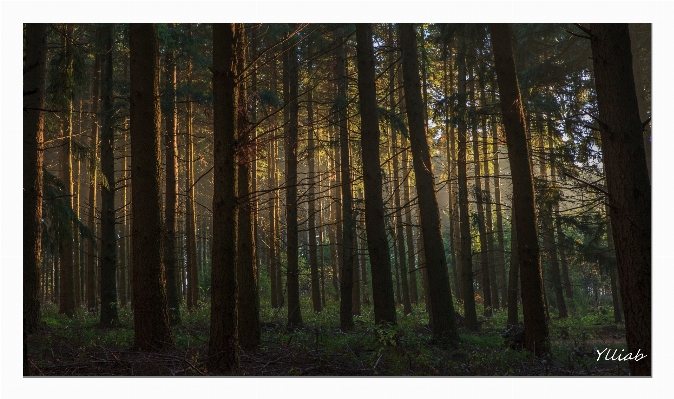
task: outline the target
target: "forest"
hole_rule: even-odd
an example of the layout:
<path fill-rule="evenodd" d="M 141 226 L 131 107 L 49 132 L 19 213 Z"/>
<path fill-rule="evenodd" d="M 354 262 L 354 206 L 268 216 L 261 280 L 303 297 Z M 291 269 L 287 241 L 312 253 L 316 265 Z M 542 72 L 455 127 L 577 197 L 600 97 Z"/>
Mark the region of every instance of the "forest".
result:
<path fill-rule="evenodd" d="M 23 34 L 23 376 L 651 376 L 651 24 L 285 23 L 24 23 Z"/>

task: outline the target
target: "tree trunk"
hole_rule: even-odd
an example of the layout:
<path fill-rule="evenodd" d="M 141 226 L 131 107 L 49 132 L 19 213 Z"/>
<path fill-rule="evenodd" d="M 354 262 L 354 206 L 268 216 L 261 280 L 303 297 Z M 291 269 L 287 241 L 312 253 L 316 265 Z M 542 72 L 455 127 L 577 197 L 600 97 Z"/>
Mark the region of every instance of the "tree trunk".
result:
<path fill-rule="evenodd" d="M 73 249 L 74 223 L 68 222 L 62 233 L 61 244 L 59 303 L 59 313 L 72 317 L 75 310 L 74 283 L 74 268 Z M 66 203 L 72 210 L 74 205 L 73 196 L 72 139 L 72 93 L 65 93 L 64 113 L 61 117 L 61 129 L 64 146 L 59 150 L 61 171 L 61 180 L 65 187 Z M 62 40 L 64 51 L 66 74 L 65 80 L 66 90 L 71 90 L 74 83 L 72 79 L 73 59 L 73 40 L 74 28 L 73 24 L 64 24 L 65 31 Z"/>
<path fill-rule="evenodd" d="M 564 298 L 561 277 L 557 255 L 557 247 L 555 242 L 553 222 L 553 210 L 552 203 L 548 202 L 542 204 L 539 214 L 542 215 L 543 243 L 547 257 L 550 262 L 550 274 L 552 286 L 555 294 L 555 299 L 559 318 L 567 318 L 568 314 Z M 544 180 L 547 180 L 547 170 L 546 153 L 540 159 L 541 174 Z M 544 153 L 545 151 L 545 142 L 541 132 L 539 146 Z M 548 119 L 548 134 L 551 138 L 553 128 L 551 119 Z M 550 153 L 552 152 L 552 148 L 550 148 Z"/>
<path fill-rule="evenodd" d="M 382 176 L 380 164 L 379 149 L 380 134 L 378 127 L 378 118 L 375 79 L 375 61 L 372 43 L 372 28 L 370 24 L 356 24 L 357 48 L 358 87 L 361 115 L 361 142 L 363 169 L 365 212 L 365 219 L 368 247 L 372 276 L 375 323 L 379 324 L 384 323 L 396 325 L 396 315 L 392 284 L 391 268 L 385 226 L 385 218 L 384 205 L 382 194 Z M 399 239 L 402 233 L 402 224 L 399 222 Z M 396 219 L 400 220 L 399 211 Z M 402 271 L 406 275 L 406 268 Z M 409 308 L 409 295 L 407 301 Z"/>
<path fill-rule="evenodd" d="M 131 99 L 130 104 L 131 156 L 131 170 L 133 182 L 132 193 L 135 204 L 132 209 L 133 224 L 132 243 L 135 269 L 133 275 L 133 298 L 135 345 L 137 349 L 150 351 L 165 350 L 174 347 L 173 339 L 169 320 L 165 281 L 165 272 L 162 260 L 162 210 L 160 140 L 161 129 L 160 110 L 157 26 L 153 24 L 130 24 L 129 30 L 130 46 Z"/>
<path fill-rule="evenodd" d="M 339 300 L 338 267 L 339 257 L 337 243 L 337 228 L 341 222 L 337 216 L 338 202 L 338 194 L 335 194 L 338 190 L 337 184 L 332 182 L 333 178 L 329 177 L 329 182 L 330 198 L 328 207 L 330 224 L 328 227 L 328 233 L 330 244 L 331 268 L 331 280 L 335 295 L 335 300 Z M 335 160 L 338 153 L 336 148 L 329 160 L 332 160 L 328 168 L 331 176 L 334 175 L 336 180 L 337 173 Z M 334 137 L 331 133 L 329 138 L 332 143 Z"/>
<path fill-rule="evenodd" d="M 477 90 L 477 75 L 474 73 L 471 94 L 471 100 L 473 111 L 472 123 L 473 137 L 474 175 L 475 183 L 475 193 L 477 205 L 478 228 L 480 239 L 480 273 L 482 277 L 482 282 L 484 305 L 484 317 L 492 317 L 492 299 L 491 286 L 492 284 L 489 271 L 490 267 L 485 220 L 483 191 L 482 190 L 480 165 L 481 167 L 479 144 L 478 121 L 475 93 Z"/>
<path fill-rule="evenodd" d="M 258 310 L 260 306 L 259 301 L 259 279 L 260 275 L 262 251 L 263 247 L 259 239 L 258 222 L 259 218 L 258 199 L 258 161 L 257 153 L 258 149 L 257 136 L 257 101 L 251 101 L 250 116 L 252 125 L 250 150 L 253 155 L 251 161 L 251 192 L 253 195 L 251 199 L 253 232 L 253 246 L 255 249 L 254 254 L 256 290 L 256 298 Z M 258 51 L 260 36 L 260 30 L 259 29 L 249 29 L 249 34 L 251 42 L 251 50 L 249 54 L 250 63 L 249 67 L 252 68 L 251 77 L 251 85 L 250 89 L 254 93 L 258 93 L 258 79 L 257 74 L 259 66 L 255 61 L 259 56 Z"/>
<path fill-rule="evenodd" d="M 628 350 L 635 355 L 640 350 L 645 357 L 639 361 L 630 360 L 631 375 L 651 375 L 651 188 L 644 146 L 642 123 L 640 119 L 632 68 L 629 32 L 627 24 L 592 24 L 590 29 L 601 138 L 609 200 L 610 213 L 625 319 Z"/>
<path fill-rule="evenodd" d="M 506 277 L 505 246 L 504 239 L 501 197 L 500 178 L 500 164 L 499 160 L 500 154 L 498 139 L 498 128 L 493 117 L 491 123 L 494 153 L 494 194 L 493 201 L 495 202 L 496 218 L 496 228 L 498 241 L 496 258 L 500 277 L 499 291 L 501 291 L 502 307 L 506 307 L 509 300 L 509 294 L 507 290 L 508 281 Z"/>
<path fill-rule="evenodd" d="M 166 196 L 165 219 L 164 261 L 166 270 L 167 298 L 171 325 L 180 325 L 180 299 L 178 291 L 178 282 L 180 278 L 178 274 L 176 258 L 176 242 L 178 206 L 178 168 L 177 145 L 176 88 L 177 74 L 173 49 L 167 49 L 165 57 L 166 71 L 166 92 L 165 97 L 168 103 L 168 112 L 166 116 Z M 175 33 L 173 24 L 167 25 L 171 35 Z"/>
<path fill-rule="evenodd" d="M 100 97 L 101 57 L 102 47 L 101 42 L 102 28 L 98 27 L 96 31 L 96 49 L 93 75 L 91 112 L 93 115 L 91 145 L 97 158 L 99 157 L 98 145 L 99 137 L 100 111 L 99 101 Z M 86 260 L 86 290 L 85 305 L 87 310 L 92 313 L 97 312 L 97 288 L 96 281 L 97 257 L 97 249 L 93 240 L 88 240 L 86 248 L 87 255 Z M 89 196 L 89 211 L 87 224 L 94 237 L 98 239 L 97 221 L 97 173 L 92 173 L 90 177 Z"/>
<path fill-rule="evenodd" d="M 318 182 L 316 180 L 315 161 L 316 155 L 314 138 L 315 132 L 313 128 L 313 94 L 311 89 L 307 94 L 308 130 L 308 138 L 307 149 L 309 179 L 308 202 L 308 222 L 309 244 L 310 267 L 311 279 L 312 301 L 314 313 L 318 313 L 322 310 L 321 303 L 320 286 L 318 264 L 318 250 L 316 240 L 316 193 L 315 186 Z M 311 60 L 308 69 L 312 70 Z M 307 56 L 311 57 L 309 50 Z"/>
<path fill-rule="evenodd" d="M 186 99 L 187 103 L 186 122 L 186 178 L 186 224 L 187 266 L 186 264 L 188 289 L 187 296 L 187 307 L 190 311 L 198 305 L 199 284 L 196 254 L 197 250 L 196 245 L 196 229 L 194 205 L 194 197 L 195 193 L 194 184 L 194 146 L 193 123 L 193 106 L 190 93 Z M 187 83 L 189 90 L 192 90 L 192 55 L 188 56 L 187 71 Z M 192 24 L 187 25 L 188 40 L 191 40 L 192 34 Z"/>
<path fill-rule="evenodd" d="M 277 261 L 277 233 L 276 229 L 277 219 L 277 184 L 276 171 L 277 155 L 276 140 L 270 140 L 269 145 L 268 170 L 268 177 L 270 194 L 269 209 L 269 252 L 270 274 L 270 282 L 271 306 L 275 309 L 280 307 L 279 300 L 279 294 L 277 290 L 277 268 L 279 268 Z"/>
<path fill-rule="evenodd" d="M 277 237 L 278 201 L 278 185 L 277 178 L 278 146 L 276 137 L 278 129 L 277 117 L 275 114 L 272 118 L 273 137 L 269 143 L 268 169 L 269 199 L 269 249 L 271 306 L 275 309 L 282 306 L 282 293 L 280 289 L 281 285 L 279 280 L 280 270 L 277 251 L 278 245 Z M 275 58 L 271 63 L 270 91 L 277 92 L 277 62 Z"/>
<path fill-rule="evenodd" d="M 127 268 L 127 228 L 127 213 L 128 209 L 126 205 L 127 203 L 127 184 L 130 180 L 127 171 L 127 146 L 125 142 L 122 145 L 122 181 L 124 186 L 121 191 L 121 201 L 122 207 L 120 211 L 122 213 L 118 217 L 121 221 L 119 228 L 119 253 L 118 257 L 119 261 L 119 291 L 120 307 L 126 307 L 127 303 L 127 280 L 126 276 Z"/>
<path fill-rule="evenodd" d="M 248 109 L 246 85 L 242 75 L 245 67 L 246 53 L 245 29 L 243 24 L 237 24 L 237 49 L 238 99 L 237 103 L 238 161 L 238 260 L 237 265 L 238 299 L 238 325 L 239 343 L 242 349 L 249 350 L 256 348 L 261 342 L 261 334 L 259 318 L 259 304 L 255 256 L 252 197 L 256 194 L 252 193 L 252 160 L 255 156 L 252 150 L 252 130 L 248 118 Z"/>
<path fill-rule="evenodd" d="M 643 127 L 643 136 L 645 153 L 649 177 L 649 181 L 652 175 L 651 148 L 651 124 L 648 116 L 651 112 L 651 105 L 647 98 L 647 93 L 651 94 L 651 88 L 647 86 L 646 80 L 644 78 L 645 71 L 640 67 L 644 61 L 640 60 L 638 40 L 637 27 L 642 24 L 629 23 L 629 31 L 631 44 L 632 62 L 632 66 L 639 111 L 639 117 Z M 649 76 L 648 82 L 652 81 Z M 650 58 L 646 62 L 650 63 Z"/>
<path fill-rule="evenodd" d="M 423 108 L 419 78 L 419 68 L 417 54 L 416 35 L 412 24 L 400 24 L 400 43 L 402 51 L 403 73 L 403 81 L 408 119 L 410 128 L 410 139 L 412 146 L 413 162 L 417 184 L 417 190 L 419 202 L 419 209 L 424 242 L 425 267 L 428 274 L 430 296 L 432 307 L 434 337 L 439 340 L 458 341 L 458 334 L 455 324 L 454 311 L 440 224 L 440 214 L 435 189 L 435 182 L 428 143 L 424 127 Z"/>
<path fill-rule="evenodd" d="M 496 271 L 497 267 L 494 246 L 494 235 L 492 219 L 492 199 L 489 175 L 490 174 L 489 167 L 488 144 L 487 135 L 487 117 L 486 115 L 481 118 L 482 138 L 482 146 L 483 174 L 485 186 L 483 197 L 485 206 L 485 225 L 487 245 L 487 258 L 489 262 L 489 277 L 491 286 L 492 306 L 496 309 L 500 309 L 499 298 L 499 286 L 497 282 L 497 278 Z M 482 107 L 486 106 L 486 99 L 484 81 L 481 84 L 481 97 L 480 102 Z"/>
<path fill-rule="evenodd" d="M 235 374 L 239 367 L 239 359 L 237 318 L 237 277 L 236 273 L 237 251 L 237 203 L 236 193 L 237 185 L 236 160 L 236 37 L 239 33 L 235 24 L 213 24 L 213 70 L 214 120 L 213 223 L 211 294 L 211 322 L 209 342 L 208 369 L 210 373 Z"/>
<path fill-rule="evenodd" d="M 340 294 L 341 298 L 340 307 L 340 327 L 345 330 L 353 328 L 352 300 L 354 255 L 353 250 L 353 238 L 355 226 L 353 218 L 349 148 L 349 133 L 347 129 L 347 77 L 346 54 L 346 44 L 342 42 L 337 51 L 336 71 L 337 77 L 337 114 L 339 131 L 340 157 L 342 214 L 343 218 L 342 243 L 342 257 L 343 261 L 340 276 Z M 340 29 L 337 34 L 337 40 L 341 42 L 345 41 L 344 30 Z"/>
<path fill-rule="evenodd" d="M 38 328 L 40 321 L 40 302 L 39 298 L 41 253 L 42 249 L 42 220 L 44 145 L 44 116 L 46 85 L 46 46 L 47 24 L 26 24 L 25 60 L 23 82 L 23 142 L 23 272 L 23 312 L 24 334 L 32 333 Z M 24 363 L 27 350 L 24 346 Z"/>
<path fill-rule="evenodd" d="M 539 248 L 530 152 L 527 140 L 523 109 L 516 72 L 510 35 L 510 28 L 508 24 L 490 24 L 490 30 L 495 60 L 495 68 L 499 87 L 500 101 L 505 129 L 512 176 L 517 232 L 518 251 L 522 297 L 527 349 L 539 356 L 550 351 L 548 328 L 544 298 L 541 264 Z"/>
<path fill-rule="evenodd" d="M 405 243 L 402 213 L 400 198 L 399 165 L 399 156 L 400 148 L 398 144 L 397 129 L 393 127 L 393 123 L 389 123 L 392 150 L 393 176 L 393 193 L 394 201 L 393 205 L 396 224 L 395 232 L 396 232 L 395 240 L 397 244 L 401 274 L 403 311 L 405 315 L 411 314 L 410 288 L 408 282 L 408 260 L 405 248 Z M 395 101 L 394 97 L 395 87 L 395 71 L 393 59 L 392 60 L 393 53 L 390 52 L 389 61 L 391 65 L 389 72 L 389 109 L 392 114 L 395 108 Z M 390 45 L 394 47 L 393 36 L 393 29 L 391 24 L 389 24 L 388 32 Z M 368 59 L 362 62 L 372 62 L 374 65 L 374 56 L 372 60 Z M 376 110 L 376 96 L 374 101 L 375 112 Z M 371 154 L 364 150 L 363 154 Z M 360 115 L 365 115 L 362 111 Z M 375 83 L 372 83 L 373 88 Z M 371 37 L 369 41 L 371 44 Z"/>
<path fill-rule="evenodd" d="M 286 171 L 286 212 L 287 234 L 287 283 L 288 305 L 288 326 L 295 326 L 302 325 L 299 291 L 299 257 L 297 193 L 298 137 L 298 61 L 295 44 L 290 43 L 285 54 L 284 76 L 287 69 L 288 87 L 288 96 L 284 98 L 289 110 L 289 122 L 287 126 L 285 145 Z M 291 37 L 289 41 L 294 41 L 295 37 Z"/>
<path fill-rule="evenodd" d="M 112 53 L 114 49 L 113 40 L 114 24 L 104 25 L 103 32 L 103 63 L 101 93 L 102 97 L 102 107 L 101 111 L 103 119 L 101 133 L 101 165 L 102 173 L 108 183 L 108 187 L 103 186 L 101 192 L 101 232 L 100 293 L 101 307 L 100 324 L 105 327 L 111 327 L 118 324 L 117 303 L 116 271 L 117 267 L 117 239 L 115 231 L 115 200 L 114 157 L 114 134 L 113 83 L 113 60 Z"/>
<path fill-rule="evenodd" d="M 410 302 L 417 304 L 419 295 L 417 287 L 418 265 L 415 258 L 415 248 L 413 235 L 412 216 L 412 210 L 410 190 L 410 178 L 409 174 L 410 170 L 409 165 L 407 144 L 405 138 L 401 136 L 401 141 L 403 145 L 401 150 L 402 154 L 401 164 L 402 162 L 403 189 L 402 208 L 403 206 L 405 219 L 404 222 L 407 251 L 407 262 L 410 272 Z"/>
<path fill-rule="evenodd" d="M 460 239 L 460 261 L 461 267 L 459 275 L 461 279 L 466 327 L 473 332 L 478 329 L 473 280 L 473 274 L 471 240 L 469 215 L 467 181 L 467 162 L 466 158 L 467 148 L 466 104 L 467 97 L 466 86 L 465 43 L 462 41 L 458 56 L 457 64 L 458 74 L 457 90 L 458 98 L 458 115 L 459 121 L 458 128 L 457 167 Z"/>
<path fill-rule="evenodd" d="M 407 260 L 407 265 L 409 269 L 410 302 L 417 304 L 419 299 L 417 277 L 419 274 L 419 265 L 416 261 L 416 255 L 413 235 L 412 214 L 413 207 L 411 203 L 412 197 L 410 193 L 411 169 L 409 166 L 407 139 L 401 134 L 401 148 L 402 156 L 401 160 L 402 166 L 402 175 L 403 179 L 402 183 L 403 189 L 402 207 L 404 208 L 405 219 L 404 221 L 405 229 Z M 403 87 L 398 83 L 398 93 L 400 108 L 400 115 L 404 120 L 406 113 Z M 402 82 L 402 68 L 399 68 L 398 82 Z M 394 112 L 394 107 L 392 107 L 390 112 Z"/>
<path fill-rule="evenodd" d="M 449 238 L 450 246 L 450 252 L 455 294 L 458 299 L 462 299 L 461 292 L 461 281 L 459 277 L 458 258 L 456 254 L 458 247 L 454 232 L 456 219 L 455 208 L 456 197 L 454 189 L 455 171 L 455 139 L 454 124 L 450 122 L 450 102 L 448 98 L 450 90 L 454 90 L 452 67 L 448 72 L 448 61 L 449 55 L 446 41 L 442 47 L 443 73 L 443 88 L 446 99 L 444 109 L 445 122 L 444 126 L 445 134 L 445 148 L 447 168 L 447 182 L 448 204 L 447 208 L 448 226 L 447 234 Z"/>

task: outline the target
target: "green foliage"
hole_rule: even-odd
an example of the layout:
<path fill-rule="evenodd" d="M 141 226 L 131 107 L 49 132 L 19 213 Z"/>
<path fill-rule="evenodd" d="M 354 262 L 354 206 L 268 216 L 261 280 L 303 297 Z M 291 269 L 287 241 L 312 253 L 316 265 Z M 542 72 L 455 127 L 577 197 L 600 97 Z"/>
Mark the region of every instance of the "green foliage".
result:
<path fill-rule="evenodd" d="M 385 107 L 379 106 L 378 111 L 380 122 L 383 121 L 390 124 L 391 128 L 398 132 L 400 132 L 404 137 L 408 137 L 409 133 L 408 132 L 407 127 L 404 116 L 393 111 Z M 384 134 L 386 134 L 386 130 L 383 130 Z"/>
<path fill-rule="evenodd" d="M 48 66 L 47 75 L 47 96 L 48 100 L 53 106 L 62 110 L 67 113 L 71 112 L 68 106 L 72 104 L 74 97 L 81 92 L 88 80 L 86 64 L 87 55 L 82 47 L 74 45 L 59 48 L 51 58 Z M 64 36 L 65 32 L 58 31 L 58 36 Z M 59 43 L 62 37 L 58 37 Z"/>
<path fill-rule="evenodd" d="M 257 99 L 262 107 L 266 110 L 269 108 L 274 109 L 281 107 L 283 103 L 279 97 L 277 92 L 272 90 L 262 90 L 257 93 Z"/>
<path fill-rule="evenodd" d="M 90 229 L 85 225 L 81 221 L 70 205 L 63 183 L 54 175 L 45 168 L 43 170 L 43 197 L 42 242 L 43 248 L 49 248 L 53 253 L 57 249 L 64 235 L 69 235 L 74 227 L 81 237 L 87 239 L 92 240 L 96 249 L 96 241 Z"/>
<path fill-rule="evenodd" d="M 106 177 L 103 175 L 100 164 L 100 160 L 97 155 L 96 149 L 89 146 L 76 140 L 71 140 L 71 149 L 74 159 L 86 162 L 89 170 L 89 175 L 92 179 L 90 181 L 92 185 L 94 173 L 99 181 L 104 188 L 109 189 L 110 185 Z"/>

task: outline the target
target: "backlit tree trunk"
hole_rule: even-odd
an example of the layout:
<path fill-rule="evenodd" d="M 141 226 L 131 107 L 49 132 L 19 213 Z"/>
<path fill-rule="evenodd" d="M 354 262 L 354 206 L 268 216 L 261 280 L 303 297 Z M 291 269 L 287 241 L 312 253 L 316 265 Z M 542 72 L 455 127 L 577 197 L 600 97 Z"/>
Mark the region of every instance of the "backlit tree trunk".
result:
<path fill-rule="evenodd" d="M 501 294 L 502 303 L 502 307 L 506 307 L 509 299 L 509 295 L 507 291 L 508 281 L 506 275 L 505 246 L 504 240 L 501 191 L 500 180 L 500 160 L 499 162 L 500 153 L 498 139 L 498 129 L 492 116 L 491 128 L 492 130 L 494 162 L 494 173 L 493 177 L 494 185 L 494 193 L 493 202 L 495 203 L 496 219 L 496 231 L 498 240 L 496 257 L 498 268 L 498 272 L 500 276 L 499 286 L 499 290 Z"/>
<path fill-rule="evenodd" d="M 308 216 L 309 250 L 312 297 L 313 310 L 317 313 L 321 311 L 321 303 L 320 286 L 318 264 L 318 250 L 316 240 L 316 217 L 317 213 L 316 206 L 316 193 L 315 186 L 317 185 L 315 159 L 317 157 L 314 138 L 315 133 L 313 126 L 313 92 L 311 89 L 307 94 L 308 134 L 307 150 L 309 179 L 308 202 Z M 310 54 L 306 55 L 311 56 L 310 51 L 306 51 Z M 309 70 L 313 69 L 309 64 Z"/>
<path fill-rule="evenodd" d="M 489 262 L 489 276 L 491 287 L 492 305 L 495 309 L 499 309 L 499 286 L 497 282 L 497 276 L 496 271 L 497 267 L 494 246 L 494 235 L 492 219 L 492 199 L 489 175 L 489 162 L 488 149 L 487 117 L 486 115 L 481 118 L 482 138 L 482 153 L 484 185 L 484 192 L 483 196 L 485 207 L 485 225 L 487 245 L 487 258 Z M 486 106 L 486 99 L 484 83 L 481 83 L 481 106 Z"/>
<path fill-rule="evenodd" d="M 101 40 L 102 28 L 98 27 L 96 31 L 96 51 L 94 63 L 94 69 L 91 111 L 93 115 L 91 148 L 92 147 L 97 157 L 99 156 L 99 125 L 101 120 L 99 103 L 100 95 L 101 67 L 102 49 Z M 88 311 L 94 313 L 97 311 L 97 293 L 96 274 L 98 259 L 98 248 L 94 249 L 94 240 L 88 240 L 86 249 L 87 253 L 86 266 L 86 294 L 85 303 Z M 89 212 L 87 224 L 94 237 L 98 238 L 97 219 L 97 212 L 98 178 L 97 173 L 93 173 L 90 178 L 89 197 Z"/>
<path fill-rule="evenodd" d="M 73 127 L 72 118 L 72 92 L 74 84 L 72 76 L 73 62 L 73 54 L 74 28 L 73 24 L 64 24 L 64 33 L 62 41 L 65 60 L 65 81 L 66 88 L 64 110 L 61 120 L 61 126 L 63 145 L 60 149 L 61 179 L 66 189 L 65 193 L 68 197 L 66 201 L 69 207 L 74 210 L 73 189 L 72 146 Z M 59 313 L 72 317 L 75 310 L 75 297 L 74 285 L 75 281 L 73 252 L 74 224 L 69 222 L 62 233 L 61 248 L 59 302 Z"/>
<path fill-rule="evenodd" d="M 180 299 L 178 291 L 178 284 L 179 278 L 176 257 L 176 244 L 178 201 L 178 169 L 177 148 L 176 81 L 177 75 L 173 49 L 168 48 L 166 52 L 165 58 L 166 70 L 166 83 L 167 93 L 164 95 L 168 103 L 168 111 L 166 117 L 166 190 L 165 225 L 164 260 L 166 272 L 167 296 L 170 320 L 172 325 L 180 324 Z M 173 24 L 168 24 L 168 28 L 173 34 L 174 30 Z"/>
<path fill-rule="evenodd" d="M 487 235 L 485 223 L 484 202 L 481 180 L 479 139 L 478 126 L 478 117 L 475 111 L 473 113 L 473 120 L 472 127 L 473 139 L 472 141 L 473 147 L 475 190 L 477 206 L 478 228 L 480 239 L 480 273 L 482 277 L 482 282 L 484 305 L 484 317 L 492 317 L 492 299 L 490 275 L 489 271 L 490 267 L 488 252 Z M 474 73 L 471 94 L 471 101 L 473 110 L 476 111 L 475 93 L 477 90 L 477 75 Z"/>
<path fill-rule="evenodd" d="M 191 97 L 188 93 L 186 100 L 187 102 L 186 125 L 187 129 L 186 134 L 186 199 L 185 209 L 186 227 L 187 282 L 188 286 L 187 299 L 187 306 L 189 310 L 198 305 L 199 289 L 198 267 L 197 263 L 196 230 L 194 203 L 195 190 L 194 185 L 194 145 L 193 122 L 193 106 Z M 188 56 L 187 75 L 187 84 L 191 91 L 192 81 L 192 55 Z M 192 37 L 192 24 L 188 24 L 187 29 L 189 41 Z"/>
<path fill-rule="evenodd" d="M 23 318 L 24 334 L 31 333 L 37 329 L 40 321 L 40 302 L 39 297 L 41 253 L 43 184 L 44 117 L 46 80 L 46 46 L 47 24 L 26 24 L 25 59 L 23 81 L 23 203 Z"/>

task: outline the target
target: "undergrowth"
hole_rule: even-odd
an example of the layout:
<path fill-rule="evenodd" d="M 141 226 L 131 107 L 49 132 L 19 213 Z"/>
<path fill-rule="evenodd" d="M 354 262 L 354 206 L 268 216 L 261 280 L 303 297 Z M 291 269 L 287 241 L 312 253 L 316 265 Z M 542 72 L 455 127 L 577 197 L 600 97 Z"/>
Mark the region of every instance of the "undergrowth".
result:
<path fill-rule="evenodd" d="M 598 360 L 596 350 L 625 348 L 624 327 L 613 323 L 612 316 L 600 311 L 575 314 L 566 319 L 550 318 L 551 353 L 540 358 L 525 350 L 511 349 L 501 335 L 506 327 L 507 311 L 495 309 L 491 318 L 480 317 L 481 327 L 478 332 L 469 332 L 460 327 L 460 341 L 450 346 L 437 344 L 428 325 L 428 315 L 422 304 L 413 307 L 411 314 L 402 315 L 402 307 L 398 307 L 397 326 L 375 326 L 372 306 L 362 306 L 361 315 L 354 316 L 354 328 L 346 332 L 339 328 L 339 302 L 328 301 L 323 311 L 314 314 L 310 299 L 302 299 L 303 327 L 287 328 L 285 308 L 272 309 L 269 303 L 261 302 L 260 313 L 262 337 L 260 346 L 255 350 L 241 353 L 241 375 L 381 375 L 396 376 L 409 375 L 462 376 L 483 375 L 496 376 L 519 375 L 625 375 L 628 371 L 626 362 Z M 72 319 L 58 313 L 58 306 L 47 303 L 42 310 L 43 329 L 28 338 L 29 357 L 36 374 L 62 375 L 64 370 L 74 373 L 94 372 L 82 365 L 83 360 L 105 355 L 105 361 L 99 360 L 100 368 L 108 361 L 119 368 L 106 371 L 110 375 L 130 372 L 144 374 L 140 365 L 121 367 L 120 355 L 134 355 L 133 313 L 130 306 L 119 308 L 119 327 L 110 329 L 98 328 L 98 316 L 79 308 Z M 206 365 L 210 319 L 209 302 L 200 302 L 191 312 L 181 308 L 181 323 L 173 327 L 175 346 L 175 371 L 170 366 L 147 373 L 176 374 L 177 370 L 188 375 L 209 374 Z M 187 363 L 190 367 L 178 367 L 177 363 Z M 462 307 L 457 303 L 455 307 L 462 314 Z"/>

